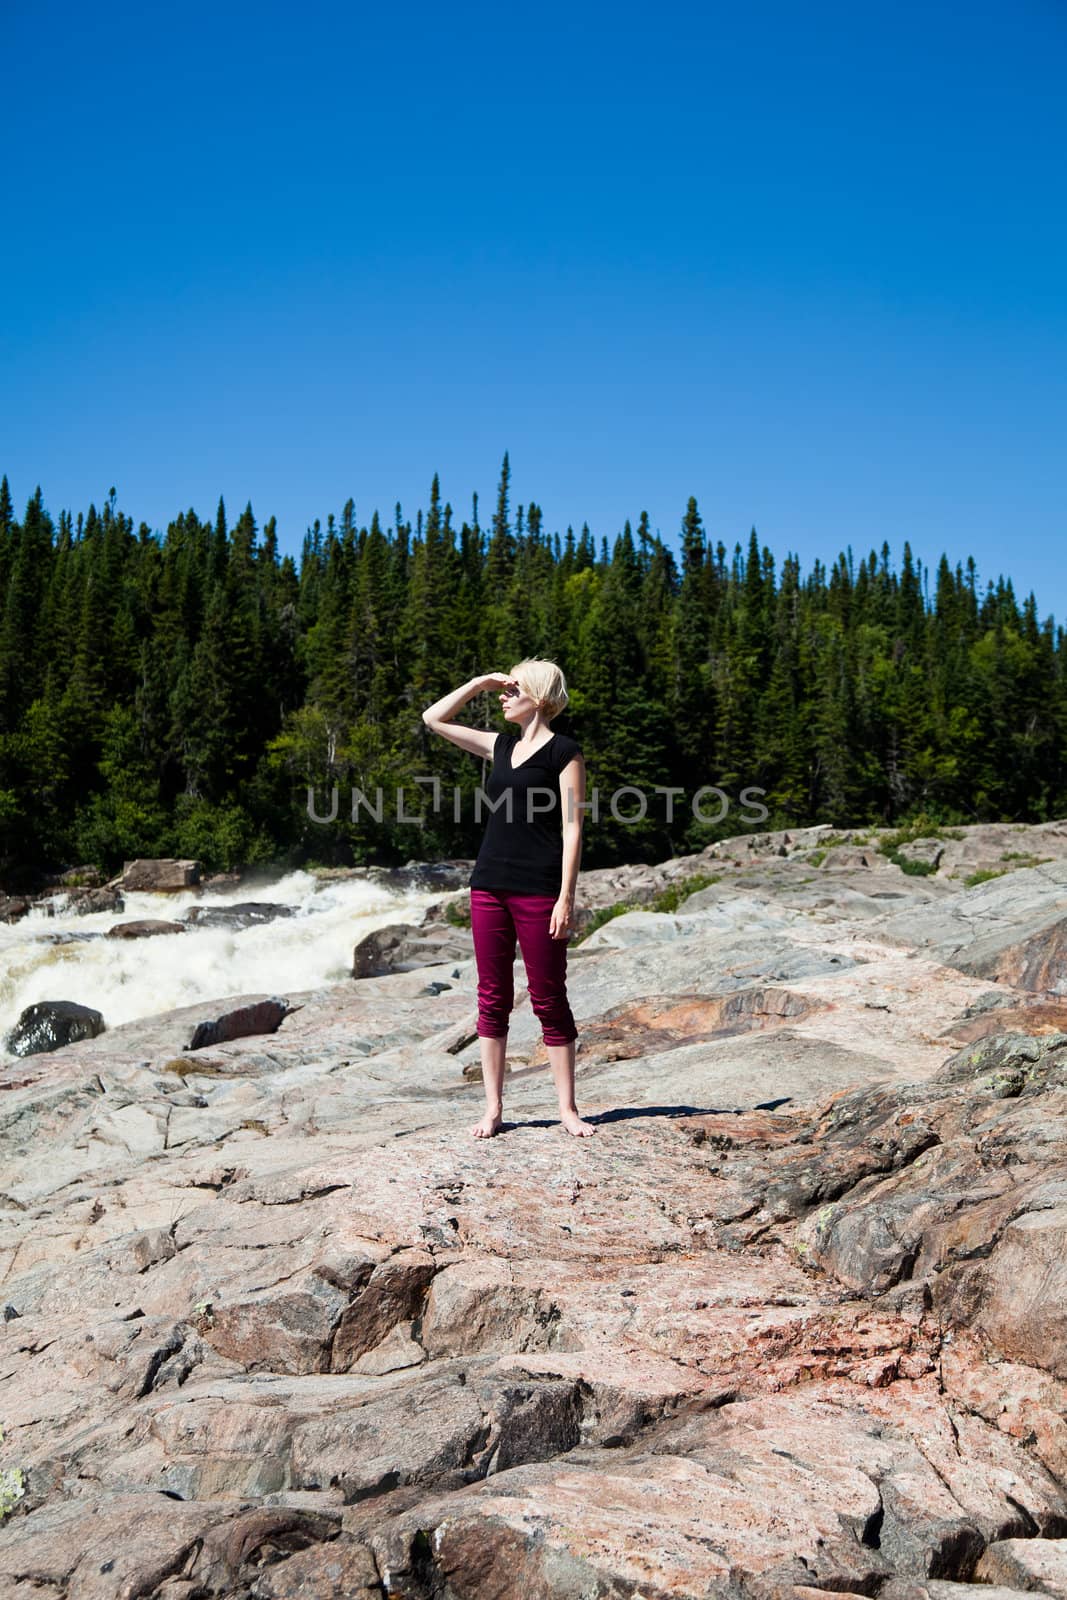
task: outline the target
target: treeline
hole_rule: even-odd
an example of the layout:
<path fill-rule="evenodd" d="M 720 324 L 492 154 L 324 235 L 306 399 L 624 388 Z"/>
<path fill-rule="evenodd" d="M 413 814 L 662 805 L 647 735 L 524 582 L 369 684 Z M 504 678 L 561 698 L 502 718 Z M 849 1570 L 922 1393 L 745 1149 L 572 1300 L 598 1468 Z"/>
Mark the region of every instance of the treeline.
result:
<path fill-rule="evenodd" d="M 932 581 L 905 543 L 899 573 L 885 544 L 854 564 L 851 550 L 804 576 L 792 555 L 777 566 L 753 529 L 746 547 L 712 543 L 690 498 L 677 554 L 650 530 L 647 514 L 598 546 L 589 530 L 547 533 L 538 504 L 512 507 L 506 455 L 491 522 L 456 520 L 434 477 L 427 514 L 359 525 L 353 503 L 305 536 L 299 562 L 280 556 L 274 518 L 259 529 L 249 505 L 231 526 L 221 500 L 213 523 L 185 511 L 160 537 L 116 508 L 114 490 L 102 509 L 51 519 L 38 488 L 18 522 L 5 477 L 0 493 L 0 883 L 17 887 L 41 870 L 92 862 L 111 871 L 132 856 L 195 855 L 214 868 L 247 863 L 388 862 L 475 853 L 482 830 L 472 804 L 483 766 L 423 727 L 421 709 L 455 685 L 528 656 L 549 656 L 566 670 L 572 703 L 554 726 L 581 739 L 601 815 L 587 823 L 583 865 L 661 858 L 745 829 L 740 791 L 761 788 L 767 827 L 906 821 L 918 811 L 941 823 L 1046 819 L 1067 813 L 1063 630 L 1039 620 L 1032 592 L 1020 608 L 1008 579 L 979 590 L 973 559 L 953 570 L 943 556 Z M 625 826 L 610 815 L 610 793 L 626 784 L 648 796 L 645 821 Z M 721 823 L 695 818 L 690 800 L 701 785 L 719 785 L 732 804 Z M 350 814 L 351 788 L 384 792 L 383 819 Z M 481 697 L 463 715 L 486 727 L 503 726 L 495 697 Z M 338 820 L 319 824 L 308 815 L 308 785 L 321 815 L 338 785 Z M 421 829 L 397 818 L 397 790 L 408 814 L 427 813 Z M 435 813 L 426 776 L 441 777 L 444 803 Z M 676 788 L 673 823 L 659 789 Z M 640 809 L 633 794 L 619 798 L 620 813 Z"/>

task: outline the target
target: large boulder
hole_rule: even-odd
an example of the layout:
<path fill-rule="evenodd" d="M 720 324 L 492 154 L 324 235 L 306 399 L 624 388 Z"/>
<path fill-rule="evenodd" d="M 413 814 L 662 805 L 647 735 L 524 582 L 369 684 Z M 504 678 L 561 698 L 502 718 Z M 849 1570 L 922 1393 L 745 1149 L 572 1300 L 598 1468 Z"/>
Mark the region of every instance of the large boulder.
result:
<path fill-rule="evenodd" d="M 469 930 L 444 924 L 427 928 L 418 928 L 409 924 L 396 924 L 373 930 L 356 945 L 353 954 L 352 976 L 358 979 L 414 970 L 425 966 L 466 961 L 473 956 L 473 939 Z"/>
<path fill-rule="evenodd" d="M 106 937 L 117 939 L 131 939 L 187 932 L 186 925 L 182 922 L 148 919 L 142 919 L 116 924 L 106 931 Z"/>
<path fill-rule="evenodd" d="M 238 886 L 242 882 L 244 874 L 241 870 L 225 871 L 201 876 L 200 885 L 201 890 L 223 890 Z"/>
<path fill-rule="evenodd" d="M 191 1051 L 252 1035 L 274 1033 L 289 1012 L 288 1001 L 279 997 L 271 997 L 222 1014 L 214 1019 L 201 1022 L 196 1026 L 187 1049 Z"/>
<path fill-rule="evenodd" d="M 944 854 L 945 845 L 943 840 L 931 837 L 913 840 L 898 847 L 896 854 L 902 860 L 927 867 L 933 870 L 937 868 Z"/>
<path fill-rule="evenodd" d="M 176 892 L 198 886 L 200 879 L 200 863 L 195 860 L 168 858 L 140 859 L 126 862 L 118 883 L 125 891 Z"/>
<path fill-rule="evenodd" d="M 76 887 L 69 890 L 63 912 L 73 912 L 79 915 L 87 915 L 103 912 L 121 914 L 124 909 L 124 899 L 118 889 L 112 886 L 100 887 Z"/>
<path fill-rule="evenodd" d="M 69 868 L 59 873 L 46 875 L 45 881 L 50 885 L 58 888 L 101 887 L 105 884 L 105 875 L 101 869 L 92 865 L 83 865 Z"/>
<path fill-rule="evenodd" d="M 185 915 L 185 922 L 190 925 L 209 927 L 222 927 L 236 930 L 295 915 L 297 907 L 278 903 L 249 901 L 226 906 L 211 906 L 199 905 L 190 908 Z"/>
<path fill-rule="evenodd" d="M 104 1018 L 98 1010 L 76 1003 L 67 1001 L 43 1001 L 23 1009 L 16 1025 L 8 1033 L 4 1044 L 11 1055 L 22 1056 L 51 1051 L 83 1039 L 94 1038 L 105 1030 Z"/>
<path fill-rule="evenodd" d="M 819 867 L 825 871 L 844 868 L 853 869 L 867 869 L 885 872 L 891 870 L 893 864 L 880 854 L 875 847 L 863 847 L 856 845 L 838 845 L 827 848 Z"/>
<path fill-rule="evenodd" d="M 0 894 L 0 921 L 10 923 L 20 920 L 30 908 L 31 901 L 24 896 Z"/>
<path fill-rule="evenodd" d="M 408 861 L 403 867 L 383 868 L 372 868 L 371 872 L 375 880 L 400 892 L 420 892 L 430 890 L 450 891 L 467 887 L 474 862 L 467 859 L 445 859 L 431 862 L 415 860 Z"/>

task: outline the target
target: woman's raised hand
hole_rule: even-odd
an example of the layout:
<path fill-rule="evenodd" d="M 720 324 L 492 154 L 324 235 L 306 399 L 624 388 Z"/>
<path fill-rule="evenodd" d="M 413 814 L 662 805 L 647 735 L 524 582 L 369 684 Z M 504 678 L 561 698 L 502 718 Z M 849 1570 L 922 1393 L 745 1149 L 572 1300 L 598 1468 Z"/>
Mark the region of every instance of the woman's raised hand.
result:
<path fill-rule="evenodd" d="M 492 672 L 482 676 L 476 680 L 480 691 L 489 692 L 503 689 L 513 684 L 514 680 L 505 674 L 497 672 Z"/>

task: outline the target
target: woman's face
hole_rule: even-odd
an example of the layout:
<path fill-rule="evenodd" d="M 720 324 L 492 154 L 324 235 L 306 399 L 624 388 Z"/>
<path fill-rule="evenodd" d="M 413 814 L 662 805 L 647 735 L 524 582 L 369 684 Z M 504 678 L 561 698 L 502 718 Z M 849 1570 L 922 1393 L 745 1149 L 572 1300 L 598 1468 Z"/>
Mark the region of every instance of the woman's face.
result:
<path fill-rule="evenodd" d="M 536 703 L 521 684 L 517 678 L 512 677 L 510 683 L 501 691 L 500 698 L 503 715 L 510 720 L 520 719 L 536 710 Z"/>

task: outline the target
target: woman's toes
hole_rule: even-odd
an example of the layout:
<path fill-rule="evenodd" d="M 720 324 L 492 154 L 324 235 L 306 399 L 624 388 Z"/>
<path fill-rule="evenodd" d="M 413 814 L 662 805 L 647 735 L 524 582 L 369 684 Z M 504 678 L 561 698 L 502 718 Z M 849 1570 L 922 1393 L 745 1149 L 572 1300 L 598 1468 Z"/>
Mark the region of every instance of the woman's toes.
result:
<path fill-rule="evenodd" d="M 561 1118 L 562 1126 L 573 1135 L 583 1137 L 592 1135 L 596 1131 L 595 1126 L 582 1120 L 576 1113 L 566 1114 Z"/>

